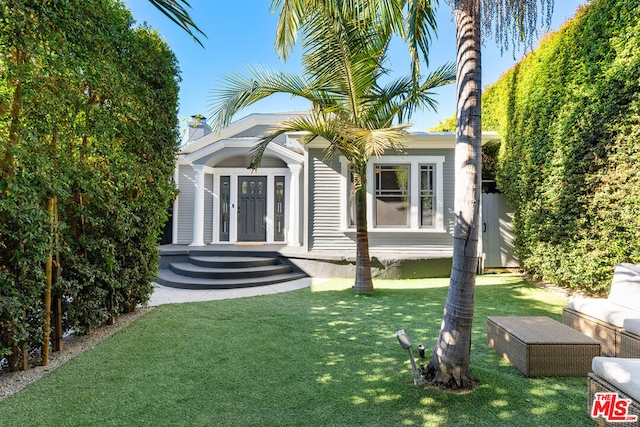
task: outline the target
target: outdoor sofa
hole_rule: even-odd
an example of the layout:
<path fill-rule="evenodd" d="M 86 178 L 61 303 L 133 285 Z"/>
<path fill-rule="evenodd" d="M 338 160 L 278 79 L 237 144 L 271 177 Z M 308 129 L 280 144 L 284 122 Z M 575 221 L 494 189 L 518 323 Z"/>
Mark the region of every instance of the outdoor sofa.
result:
<path fill-rule="evenodd" d="M 640 265 L 625 263 L 616 265 L 613 276 L 610 293 L 607 298 L 589 298 L 571 297 L 568 302 L 567 307 L 563 309 L 563 323 L 601 342 L 603 355 L 614 356 L 627 354 L 622 345 L 625 319 L 636 333 L 625 333 L 624 341 L 627 345 L 634 342 L 629 339 L 640 339 L 640 322 L 640 305 Z"/>
<path fill-rule="evenodd" d="M 595 357 L 592 362 L 592 372 L 588 376 L 588 408 L 589 414 L 599 426 L 615 426 L 619 427 L 630 426 L 638 426 L 640 419 L 640 359 L 636 358 Z M 599 400 L 598 405 L 594 408 L 594 401 Z M 620 402 L 625 400 L 629 401 L 624 403 Z"/>

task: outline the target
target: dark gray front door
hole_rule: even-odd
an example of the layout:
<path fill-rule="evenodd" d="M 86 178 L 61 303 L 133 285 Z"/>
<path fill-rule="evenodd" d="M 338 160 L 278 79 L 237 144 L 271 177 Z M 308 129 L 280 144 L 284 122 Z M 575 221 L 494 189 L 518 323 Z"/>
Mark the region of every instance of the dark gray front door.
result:
<path fill-rule="evenodd" d="M 265 222 L 266 216 L 266 177 L 262 176 L 240 176 L 238 184 L 238 241 L 252 241 L 261 242 L 266 241 L 266 226 Z"/>

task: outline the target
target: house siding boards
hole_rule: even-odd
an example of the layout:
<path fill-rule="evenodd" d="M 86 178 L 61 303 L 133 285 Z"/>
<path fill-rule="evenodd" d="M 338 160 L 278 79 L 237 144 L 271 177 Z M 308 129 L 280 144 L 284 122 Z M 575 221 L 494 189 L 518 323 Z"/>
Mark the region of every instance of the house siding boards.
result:
<path fill-rule="evenodd" d="M 180 165 L 178 168 L 178 186 L 179 192 L 177 200 L 179 213 L 177 225 L 177 244 L 191 244 L 193 237 L 193 220 L 194 214 L 193 210 L 195 191 L 194 193 L 195 174 L 194 169 L 188 165 Z"/>
<path fill-rule="evenodd" d="M 178 185 L 179 193 L 177 198 L 179 215 L 178 217 L 177 244 L 191 244 L 193 237 L 193 210 L 195 194 L 194 188 L 195 178 L 195 170 L 190 166 L 184 165 L 179 166 Z M 213 212 L 214 200 L 214 182 L 213 175 L 205 175 L 204 213 L 206 218 L 212 218 L 214 214 Z M 203 240 L 207 245 L 213 241 L 213 221 L 204 221 L 204 233 Z"/>
<path fill-rule="evenodd" d="M 340 190 L 342 177 L 340 171 L 341 165 L 336 157 L 328 162 L 324 161 L 324 151 L 319 149 L 309 149 L 310 175 L 310 184 L 309 188 L 311 205 L 309 210 L 310 214 L 309 226 L 311 227 L 309 249 L 318 251 L 337 250 L 355 250 L 355 241 L 340 229 L 342 210 L 341 199 L 342 195 Z"/>

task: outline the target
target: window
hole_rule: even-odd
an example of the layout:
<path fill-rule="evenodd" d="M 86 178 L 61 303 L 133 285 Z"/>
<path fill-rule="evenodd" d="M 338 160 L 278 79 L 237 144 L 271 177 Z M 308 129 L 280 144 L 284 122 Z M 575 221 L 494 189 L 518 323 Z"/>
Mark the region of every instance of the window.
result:
<path fill-rule="evenodd" d="M 429 227 L 434 226 L 434 209 L 435 205 L 434 200 L 434 173 L 435 165 L 420 165 L 420 227 Z"/>
<path fill-rule="evenodd" d="M 356 207 L 355 196 L 354 175 L 351 167 L 349 167 L 349 177 L 347 187 L 347 203 L 348 227 L 353 228 L 357 226 Z"/>
<path fill-rule="evenodd" d="M 383 227 L 409 227 L 410 201 L 409 165 L 385 165 L 376 164 L 375 169 L 375 225 Z"/>
<path fill-rule="evenodd" d="M 230 202 L 230 176 L 222 176 L 220 180 L 220 241 L 229 242 L 229 234 L 230 208 L 229 210 Z"/>
<path fill-rule="evenodd" d="M 285 190 L 285 176 L 275 176 L 274 181 L 275 188 L 274 195 L 275 198 L 274 203 L 274 241 L 280 242 L 284 241 L 285 213 L 284 215 Z"/>
<path fill-rule="evenodd" d="M 370 231 L 391 231 L 401 232 L 405 231 L 444 232 L 443 177 L 445 156 L 382 156 L 368 165 L 367 184 L 368 216 L 367 220 Z M 342 157 L 343 195 L 343 205 L 342 224 L 344 229 L 353 229 L 356 225 L 353 174 L 347 160 Z"/>

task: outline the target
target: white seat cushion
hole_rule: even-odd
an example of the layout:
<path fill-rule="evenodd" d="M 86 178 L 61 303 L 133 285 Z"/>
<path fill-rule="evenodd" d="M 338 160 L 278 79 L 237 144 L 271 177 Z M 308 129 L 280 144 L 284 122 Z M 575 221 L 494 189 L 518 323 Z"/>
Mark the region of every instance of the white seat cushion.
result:
<path fill-rule="evenodd" d="M 640 359 L 633 358 L 595 357 L 592 362 L 592 369 L 594 373 L 602 378 L 636 401 L 640 401 Z"/>
<path fill-rule="evenodd" d="M 611 302 L 636 310 L 640 310 L 640 266 L 635 264 L 623 263 L 617 265 L 615 268 L 610 291 L 608 298 Z"/>
<path fill-rule="evenodd" d="M 640 336 L 640 318 L 628 318 L 623 321 L 623 326 L 625 330 L 634 334 Z"/>
<path fill-rule="evenodd" d="M 598 319 L 617 327 L 622 328 L 624 320 L 628 318 L 638 318 L 638 311 L 610 302 L 608 299 L 594 298 L 569 298 L 567 306 L 581 313 Z"/>

